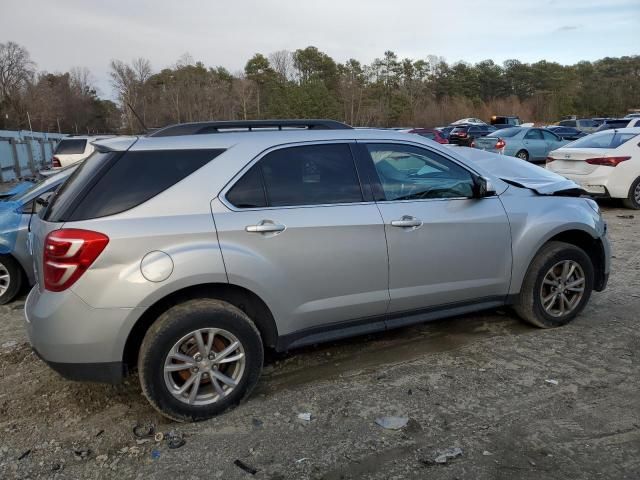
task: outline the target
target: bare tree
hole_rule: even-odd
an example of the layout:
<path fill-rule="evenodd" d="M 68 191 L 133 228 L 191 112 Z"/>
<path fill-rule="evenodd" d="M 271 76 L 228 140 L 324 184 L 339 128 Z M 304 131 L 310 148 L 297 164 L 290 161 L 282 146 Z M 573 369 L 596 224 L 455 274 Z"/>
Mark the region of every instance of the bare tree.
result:
<path fill-rule="evenodd" d="M 23 47 L 13 42 L 7 42 L 6 44 L 0 43 L 0 101 L 10 98 L 12 94 L 24 86 L 32 77 L 34 73 L 35 65 L 31 60 L 28 51 Z"/>
<path fill-rule="evenodd" d="M 292 52 L 285 50 L 280 50 L 270 54 L 268 58 L 270 64 L 275 72 L 280 76 L 282 80 L 295 80 L 295 72 L 294 61 Z"/>
<path fill-rule="evenodd" d="M 110 75 L 113 87 L 116 89 L 130 131 L 133 133 L 139 128 L 135 128 L 134 116 L 128 107 L 129 105 L 138 111 L 138 107 L 142 107 L 142 112 L 137 112 L 142 114 L 143 120 L 145 115 L 145 100 L 144 96 L 146 83 L 152 74 L 151 66 L 148 60 L 141 58 L 137 58 L 129 65 L 119 60 L 112 60 Z"/>

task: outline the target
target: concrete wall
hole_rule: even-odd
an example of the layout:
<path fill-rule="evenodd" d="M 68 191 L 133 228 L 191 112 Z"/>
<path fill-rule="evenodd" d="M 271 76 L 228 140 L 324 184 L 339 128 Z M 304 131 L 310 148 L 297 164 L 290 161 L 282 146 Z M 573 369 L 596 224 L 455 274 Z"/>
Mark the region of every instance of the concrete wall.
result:
<path fill-rule="evenodd" d="M 14 131 L 0 130 L 0 182 L 4 182 L 32 176 L 43 167 L 50 165 L 55 147 L 61 138 L 67 136 L 59 134 L 25 131 Z"/>

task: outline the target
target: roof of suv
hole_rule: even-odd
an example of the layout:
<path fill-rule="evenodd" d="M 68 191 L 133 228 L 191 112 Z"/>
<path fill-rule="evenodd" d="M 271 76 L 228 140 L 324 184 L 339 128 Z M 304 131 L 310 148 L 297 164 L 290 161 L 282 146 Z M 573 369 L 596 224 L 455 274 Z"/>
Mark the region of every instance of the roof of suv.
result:
<path fill-rule="evenodd" d="M 172 150 L 218 148 L 228 149 L 235 145 L 246 143 L 256 147 L 268 148 L 276 145 L 302 142 L 340 140 L 381 140 L 385 139 L 408 140 L 415 141 L 417 136 L 386 129 L 350 129 L 320 130 L 295 129 L 271 130 L 265 129 L 249 131 L 233 131 L 214 133 L 168 136 L 137 136 L 121 137 L 99 141 L 93 144 L 105 150 L 121 151 L 129 149 L 134 150 Z"/>

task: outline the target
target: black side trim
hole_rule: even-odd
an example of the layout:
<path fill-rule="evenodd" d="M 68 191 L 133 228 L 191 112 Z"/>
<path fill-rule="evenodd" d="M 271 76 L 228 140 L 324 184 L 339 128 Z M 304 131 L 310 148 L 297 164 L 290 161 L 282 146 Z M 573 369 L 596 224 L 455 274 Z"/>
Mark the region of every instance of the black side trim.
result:
<path fill-rule="evenodd" d="M 284 351 L 308 345 L 321 343 L 371 333 L 403 327 L 486 309 L 499 307 L 509 303 L 509 299 L 502 296 L 492 296 L 469 301 L 447 304 L 429 308 L 403 312 L 395 312 L 391 314 L 357 319 L 352 321 L 340 322 L 302 330 L 277 337 L 276 351 Z"/>
<path fill-rule="evenodd" d="M 39 354 L 37 350 L 33 349 L 35 354 L 42 360 L 52 369 L 68 380 L 87 382 L 93 382 L 115 384 L 121 383 L 125 375 L 125 371 L 123 362 L 85 363 L 65 363 L 51 362 L 45 359 Z"/>

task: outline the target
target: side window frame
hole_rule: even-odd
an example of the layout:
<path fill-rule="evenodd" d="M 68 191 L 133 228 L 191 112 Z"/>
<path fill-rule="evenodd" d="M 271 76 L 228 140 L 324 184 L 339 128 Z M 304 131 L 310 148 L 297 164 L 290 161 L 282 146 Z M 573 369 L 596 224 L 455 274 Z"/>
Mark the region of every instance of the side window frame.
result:
<path fill-rule="evenodd" d="M 351 140 L 328 140 L 326 141 L 302 142 L 291 143 L 275 146 L 264 151 L 255 157 L 236 174 L 232 178 L 223 188 L 218 196 L 221 202 L 229 209 L 236 212 L 270 210 L 277 209 L 304 208 L 311 208 L 323 206 L 333 206 L 366 204 L 374 201 L 368 174 L 366 172 L 366 165 L 357 151 L 357 145 Z M 322 204 L 307 204 L 297 205 L 275 206 L 271 205 L 262 170 L 260 167 L 260 173 L 261 185 L 263 189 L 267 204 L 267 207 L 244 208 L 238 207 L 231 203 L 227 198 L 227 194 L 244 175 L 261 161 L 269 154 L 279 150 L 283 150 L 297 147 L 327 145 L 349 145 L 350 151 L 359 184 L 362 194 L 363 200 L 358 202 Z"/>
<path fill-rule="evenodd" d="M 357 152 L 368 164 L 367 172 L 369 179 L 375 202 L 380 203 L 428 202 L 439 201 L 468 200 L 469 197 L 426 198 L 422 199 L 398 200 L 388 200 L 376 169 L 375 164 L 366 146 L 368 144 L 386 144 L 398 146 L 411 147 L 421 149 L 441 157 L 467 172 L 474 183 L 481 175 L 458 160 L 454 157 L 433 149 L 423 144 L 418 144 L 410 142 L 393 140 L 361 140 L 357 142 Z"/>

